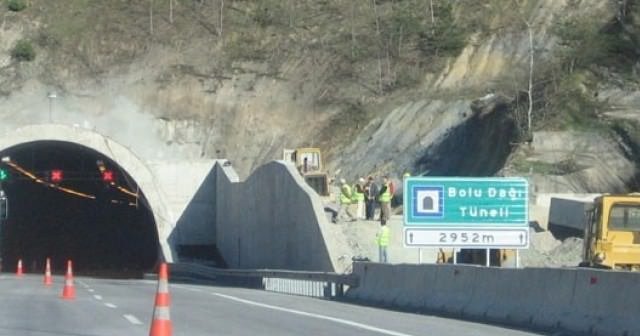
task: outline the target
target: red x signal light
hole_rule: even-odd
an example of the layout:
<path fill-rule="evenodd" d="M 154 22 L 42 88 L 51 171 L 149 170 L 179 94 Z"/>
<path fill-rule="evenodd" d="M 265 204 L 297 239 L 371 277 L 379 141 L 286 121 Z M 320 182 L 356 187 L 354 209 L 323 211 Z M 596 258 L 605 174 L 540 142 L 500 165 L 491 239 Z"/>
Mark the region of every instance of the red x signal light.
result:
<path fill-rule="evenodd" d="M 56 183 L 58 183 L 62 181 L 63 179 L 63 171 L 61 170 L 52 170 L 50 173 L 50 178 L 51 182 Z"/>
<path fill-rule="evenodd" d="M 110 170 L 104 170 L 102 173 L 102 180 L 105 182 L 113 182 L 115 178 L 114 172 Z"/>

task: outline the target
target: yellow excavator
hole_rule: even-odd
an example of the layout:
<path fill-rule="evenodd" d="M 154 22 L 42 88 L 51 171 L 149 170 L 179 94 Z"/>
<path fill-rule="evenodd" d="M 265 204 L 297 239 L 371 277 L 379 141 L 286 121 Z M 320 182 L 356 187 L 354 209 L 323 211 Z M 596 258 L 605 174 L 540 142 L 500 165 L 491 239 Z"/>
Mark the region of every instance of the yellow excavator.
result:
<path fill-rule="evenodd" d="M 330 196 L 328 174 L 324 171 L 321 150 L 318 148 L 305 147 L 307 148 L 284 149 L 283 154 L 283 160 L 294 164 L 307 183 L 321 196 Z"/>

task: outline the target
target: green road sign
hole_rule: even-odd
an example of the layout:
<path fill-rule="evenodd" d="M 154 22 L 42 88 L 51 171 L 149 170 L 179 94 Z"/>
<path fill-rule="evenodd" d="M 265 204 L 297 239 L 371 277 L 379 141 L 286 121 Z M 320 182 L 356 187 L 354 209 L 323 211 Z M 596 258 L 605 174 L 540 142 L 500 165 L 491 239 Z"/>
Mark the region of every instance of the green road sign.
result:
<path fill-rule="evenodd" d="M 475 228 L 494 227 L 528 227 L 528 182 L 522 178 L 490 178 L 428 177 L 409 177 L 404 180 L 404 226 L 445 228 L 449 227 L 471 227 Z"/>

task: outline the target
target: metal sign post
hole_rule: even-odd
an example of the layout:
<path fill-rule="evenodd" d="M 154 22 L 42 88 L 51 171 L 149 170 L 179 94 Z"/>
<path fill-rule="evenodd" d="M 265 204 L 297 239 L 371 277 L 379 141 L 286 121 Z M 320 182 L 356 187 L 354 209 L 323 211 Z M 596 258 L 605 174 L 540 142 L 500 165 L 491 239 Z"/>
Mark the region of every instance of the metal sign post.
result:
<path fill-rule="evenodd" d="M 487 248 L 486 251 L 486 265 L 484 266 L 489 267 L 490 267 L 490 249 Z"/>

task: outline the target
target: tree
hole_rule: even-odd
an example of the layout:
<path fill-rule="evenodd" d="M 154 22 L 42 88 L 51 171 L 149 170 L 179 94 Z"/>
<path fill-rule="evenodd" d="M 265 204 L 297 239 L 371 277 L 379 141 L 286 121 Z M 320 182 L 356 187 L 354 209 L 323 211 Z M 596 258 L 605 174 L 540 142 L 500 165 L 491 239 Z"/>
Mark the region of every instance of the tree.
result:
<path fill-rule="evenodd" d="M 149 0 L 149 26 L 150 34 L 154 35 L 153 34 L 154 30 L 153 19 L 153 0 Z"/>
<path fill-rule="evenodd" d="M 382 52 L 379 50 L 377 55 L 378 71 L 378 92 L 381 96 L 383 92 L 383 83 L 382 62 L 380 54 Z M 374 13 L 376 28 L 376 36 L 379 42 L 381 42 L 380 23 L 380 18 L 378 12 L 376 0 L 372 0 L 372 4 Z"/>
<path fill-rule="evenodd" d="M 427 31 L 423 31 L 419 33 L 420 41 L 419 48 L 425 56 L 444 56 L 442 57 L 457 56 L 466 44 L 466 34 L 460 25 L 455 22 L 453 12 L 453 7 L 452 3 L 448 1 L 436 2 L 430 1 L 430 11 L 433 16 L 431 23 L 431 29 Z"/>
<path fill-rule="evenodd" d="M 224 9 L 224 0 L 220 0 L 220 6 L 219 25 L 219 36 L 222 37 L 223 35 L 223 27 Z"/>
<path fill-rule="evenodd" d="M 528 99 L 527 122 L 527 132 L 530 133 L 532 132 L 532 123 L 533 101 L 533 88 L 534 66 L 534 56 L 535 52 L 533 30 L 531 20 L 530 18 L 525 18 L 522 14 L 521 16 L 522 20 L 525 25 L 527 29 L 528 34 L 529 48 L 528 52 L 529 56 L 529 64 L 528 87 L 527 91 Z"/>
<path fill-rule="evenodd" d="M 431 20 L 432 34 L 435 32 L 433 32 L 435 25 L 435 18 L 434 11 L 433 0 L 429 0 L 429 12 Z"/>
<path fill-rule="evenodd" d="M 170 24 L 173 24 L 173 11 L 174 7 L 173 6 L 173 1 L 175 0 L 169 0 L 169 18 Z"/>

